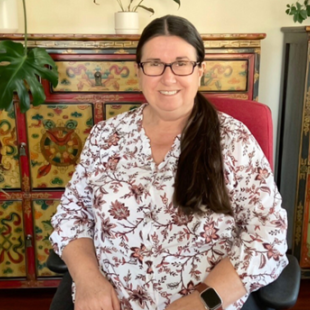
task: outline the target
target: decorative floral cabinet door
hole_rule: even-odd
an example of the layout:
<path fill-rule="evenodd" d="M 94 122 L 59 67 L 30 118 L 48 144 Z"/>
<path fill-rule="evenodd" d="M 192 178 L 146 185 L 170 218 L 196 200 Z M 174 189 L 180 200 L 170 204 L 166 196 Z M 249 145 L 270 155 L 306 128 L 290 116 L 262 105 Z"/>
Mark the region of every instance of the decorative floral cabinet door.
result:
<path fill-rule="evenodd" d="M 20 178 L 19 155 L 18 151 L 17 138 L 16 121 L 15 110 L 9 113 L 5 111 L 0 111 L 0 188 L 5 189 L 16 189 L 21 188 Z"/>
<path fill-rule="evenodd" d="M 80 154 L 86 139 L 93 125 L 93 112 L 91 104 L 66 104 L 61 103 L 57 104 L 46 104 L 30 109 L 27 113 L 27 131 L 29 147 L 30 159 L 31 188 L 35 189 L 42 188 L 63 188 L 71 178 L 72 174 L 79 159 Z"/>
<path fill-rule="evenodd" d="M 22 202 L 20 201 L 9 201 L 0 201 L 0 277 L 9 278 L 26 277 L 26 267 L 25 244 L 23 221 Z"/>
<path fill-rule="evenodd" d="M 16 113 L 0 112 L 0 189 L 4 189 L 6 193 L 0 192 L 0 288 L 19 287 L 56 287 L 61 279 L 47 269 L 46 262 L 51 246 L 48 239 L 52 231 L 51 217 L 55 213 L 65 187 L 73 173 L 86 139 L 93 125 L 98 122 L 136 108 L 146 100 L 140 92 L 135 69 L 135 52 L 139 38 L 137 35 L 120 36 L 110 35 L 51 35 L 30 34 L 28 40 L 29 48 L 40 46 L 46 49 L 55 61 L 59 71 L 59 84 L 54 89 L 47 81 L 41 80 L 46 96 L 46 102 L 42 105 L 32 108 L 25 114 L 21 114 L 16 104 Z M 202 78 L 200 90 L 207 96 L 218 96 L 257 100 L 258 96 L 260 53 L 260 43 L 266 34 L 204 34 L 203 38 L 206 54 L 206 68 Z M 0 41 L 10 39 L 23 42 L 23 36 L 19 34 L 0 34 Z"/>
<path fill-rule="evenodd" d="M 33 209 L 34 222 L 35 244 L 36 254 L 35 252 L 36 262 L 36 272 L 38 277 L 46 277 L 53 276 L 56 275 L 47 268 L 46 263 L 51 245 L 49 241 L 49 237 L 52 232 L 51 218 L 55 213 L 57 207 L 59 203 L 59 200 L 34 200 L 32 205 Z"/>

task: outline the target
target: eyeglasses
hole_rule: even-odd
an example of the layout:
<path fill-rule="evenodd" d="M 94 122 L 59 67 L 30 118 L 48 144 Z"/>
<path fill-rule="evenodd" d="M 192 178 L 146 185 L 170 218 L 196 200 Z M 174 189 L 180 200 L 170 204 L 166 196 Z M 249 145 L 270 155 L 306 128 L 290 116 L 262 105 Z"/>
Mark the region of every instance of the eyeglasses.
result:
<path fill-rule="evenodd" d="M 148 76 L 154 76 L 152 77 L 164 75 L 163 74 L 168 66 L 170 68 L 174 75 L 181 76 L 187 76 L 192 74 L 196 66 L 201 64 L 200 62 L 188 61 L 177 61 L 167 64 L 162 62 L 154 61 L 148 61 L 146 62 L 142 62 L 138 63 L 138 67 L 142 69 L 143 73 Z"/>

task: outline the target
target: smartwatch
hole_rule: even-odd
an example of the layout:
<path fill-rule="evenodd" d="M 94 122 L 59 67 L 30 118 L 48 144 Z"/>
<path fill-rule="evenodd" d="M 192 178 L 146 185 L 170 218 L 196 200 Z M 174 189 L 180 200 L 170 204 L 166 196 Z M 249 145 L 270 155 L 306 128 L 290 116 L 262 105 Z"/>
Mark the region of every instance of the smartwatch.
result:
<path fill-rule="evenodd" d="M 204 303 L 205 309 L 210 310 L 223 310 L 222 305 L 222 301 L 220 297 L 216 291 L 212 288 L 205 284 L 206 283 L 201 282 L 201 283 L 195 286 L 195 290 L 196 290 L 200 293 L 200 297 L 203 303 Z"/>

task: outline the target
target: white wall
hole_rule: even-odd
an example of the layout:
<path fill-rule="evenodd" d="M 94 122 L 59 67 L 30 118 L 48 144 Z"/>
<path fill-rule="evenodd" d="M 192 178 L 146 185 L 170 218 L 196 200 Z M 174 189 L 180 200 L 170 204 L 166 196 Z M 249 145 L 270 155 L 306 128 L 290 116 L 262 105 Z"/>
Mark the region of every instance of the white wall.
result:
<path fill-rule="evenodd" d="M 260 76 L 259 101 L 265 103 L 271 108 L 273 115 L 275 139 L 276 134 L 278 114 L 282 53 L 282 42 L 283 38 L 280 28 L 284 26 L 297 26 L 293 22 L 291 17 L 285 14 L 286 4 L 296 1 L 282 0 L 181 0 L 181 8 L 177 10 L 177 4 L 170 0 L 145 0 L 143 4 L 152 7 L 156 13 L 152 16 L 147 12 L 140 10 L 140 31 L 151 20 L 162 15 L 173 14 L 182 16 L 193 22 L 200 33 L 267 33 L 267 38 L 262 43 L 261 67 Z M 27 0 L 28 28 L 28 33 L 72 33 L 109 34 L 114 33 L 114 12 L 119 9 L 116 0 L 96 0 L 101 5 L 95 5 L 92 0 Z M 22 1 L 19 1 L 19 32 L 23 32 Z M 121 0 L 126 4 L 130 0 Z"/>

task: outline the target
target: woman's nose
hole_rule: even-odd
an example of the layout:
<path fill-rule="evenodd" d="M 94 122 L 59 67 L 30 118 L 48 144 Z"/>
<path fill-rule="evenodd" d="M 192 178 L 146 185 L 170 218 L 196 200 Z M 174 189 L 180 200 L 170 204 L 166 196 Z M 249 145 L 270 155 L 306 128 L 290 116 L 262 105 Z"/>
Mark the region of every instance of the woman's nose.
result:
<path fill-rule="evenodd" d="M 162 75 L 162 81 L 165 83 L 175 83 L 176 79 L 176 77 L 174 73 L 172 71 L 171 67 L 168 67 L 168 65 L 165 69 L 164 73 Z"/>

